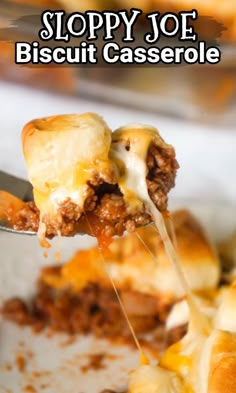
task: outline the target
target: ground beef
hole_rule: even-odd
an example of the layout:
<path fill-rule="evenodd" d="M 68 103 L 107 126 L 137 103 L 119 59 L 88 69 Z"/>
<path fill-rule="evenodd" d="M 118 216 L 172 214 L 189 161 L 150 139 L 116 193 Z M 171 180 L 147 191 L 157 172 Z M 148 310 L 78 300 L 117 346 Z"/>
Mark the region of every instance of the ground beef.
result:
<path fill-rule="evenodd" d="M 169 190 L 175 186 L 175 180 L 176 172 L 178 168 L 178 164 L 175 159 L 175 155 L 174 151 L 172 147 L 163 149 L 163 148 L 153 145 L 151 145 L 146 159 L 148 170 L 147 181 L 148 191 L 150 196 L 152 200 L 156 206 L 160 211 L 165 211 L 167 207 L 167 203 L 168 195 Z"/>
<path fill-rule="evenodd" d="M 2 317 L 21 326 L 31 326 L 34 332 L 41 332 L 44 328 L 49 328 L 50 332 L 65 333 L 71 335 L 81 333 L 83 334 L 92 333 L 97 337 L 109 339 L 115 342 L 133 346 L 135 345 L 127 324 L 113 290 L 103 288 L 96 284 L 87 285 L 83 290 L 76 294 L 68 290 L 58 290 L 50 287 L 39 281 L 38 288 L 38 292 L 29 305 L 16 297 L 5 302 L 1 310 Z M 169 345 L 177 342 L 183 337 L 187 330 L 187 325 L 183 325 L 175 328 L 169 331 L 166 331 L 164 322 L 172 305 L 163 303 L 163 299 L 158 301 L 155 297 L 128 290 L 121 290 L 120 295 L 123 303 L 125 307 L 131 323 L 143 349 L 147 349 L 159 353 L 163 353 Z M 103 366 L 101 364 L 102 358 L 94 356 L 92 364 L 87 367 Z M 103 393 L 116 393 L 110 389 L 100 392 Z"/>
<path fill-rule="evenodd" d="M 31 231 L 35 232 L 38 230 L 39 218 L 39 211 L 36 206 L 34 202 L 28 202 L 26 203 L 25 203 L 23 208 L 21 209 L 14 215 L 13 222 L 10 221 L 10 224 L 13 228 L 24 231 Z"/>
<path fill-rule="evenodd" d="M 13 320 L 16 324 L 24 326 L 25 325 L 31 324 L 32 320 L 32 318 L 30 314 L 27 306 L 25 302 L 18 298 L 12 298 L 4 303 L 3 310 L 2 308 L 2 313 L 5 319 Z"/>
<path fill-rule="evenodd" d="M 152 220 L 150 215 L 146 213 L 144 205 L 137 213 L 132 215 L 128 212 L 126 204 L 117 184 L 102 183 L 100 178 L 96 176 L 90 185 L 84 207 L 84 212 L 74 203 L 68 198 L 59 208 L 57 220 L 53 221 L 47 222 L 47 237 L 50 238 L 58 234 L 58 228 L 63 236 L 73 236 L 76 232 L 87 233 L 94 236 L 108 238 L 112 237 L 116 235 L 121 236 L 124 231 L 132 232 L 137 227 L 146 225 Z M 167 195 L 169 191 L 174 185 L 175 177 L 178 166 L 173 148 L 162 148 L 152 144 L 149 149 L 146 162 L 148 168 L 147 183 L 149 195 L 156 206 L 160 211 L 165 211 L 167 207 Z M 32 201 L 25 204 L 24 208 L 19 211 L 14 219 L 13 228 L 21 230 L 28 230 L 37 231 L 39 223 L 39 212 Z"/>
<path fill-rule="evenodd" d="M 18 298 L 14 298 L 9 300 L 4 303 L 1 312 L 3 318 L 11 321 L 21 326 L 31 326 L 34 332 L 40 332 L 47 328 L 50 332 L 65 333 L 71 335 L 92 333 L 97 337 L 109 339 L 109 340 L 127 345 L 136 346 L 113 290 L 102 288 L 94 284 L 87 285 L 83 290 L 76 294 L 68 290 L 56 290 L 40 282 L 37 294 L 29 304 Z M 125 307 L 131 323 L 142 347 L 161 353 L 163 353 L 168 346 L 178 341 L 183 337 L 187 330 L 187 325 L 182 325 L 166 332 L 165 323 L 171 304 L 166 303 L 162 300 L 158 300 L 152 296 L 142 294 L 134 291 L 120 291 L 120 296 Z"/>
<path fill-rule="evenodd" d="M 50 327 L 53 331 L 64 332 L 71 334 L 80 333 L 92 333 L 99 337 L 126 336 L 130 335 L 128 327 L 113 289 L 105 289 L 96 284 L 90 284 L 76 294 L 69 290 L 61 290 L 53 289 L 45 284 L 40 282 L 37 295 L 34 298 L 29 306 L 21 300 L 16 298 L 6 301 L 2 309 L 2 314 L 4 318 L 11 320 L 20 325 L 30 325 L 37 330 L 46 327 Z M 151 330 L 163 324 L 163 320 L 167 315 L 170 306 L 166 303 L 164 312 L 162 302 L 159 303 L 153 296 L 146 295 L 133 291 L 121 291 L 120 295 L 123 301 L 132 324 L 137 334 L 142 334 Z M 133 308 L 130 307 L 128 303 L 132 304 Z M 159 304 L 161 311 L 159 313 Z M 142 306 L 146 303 L 146 307 Z"/>

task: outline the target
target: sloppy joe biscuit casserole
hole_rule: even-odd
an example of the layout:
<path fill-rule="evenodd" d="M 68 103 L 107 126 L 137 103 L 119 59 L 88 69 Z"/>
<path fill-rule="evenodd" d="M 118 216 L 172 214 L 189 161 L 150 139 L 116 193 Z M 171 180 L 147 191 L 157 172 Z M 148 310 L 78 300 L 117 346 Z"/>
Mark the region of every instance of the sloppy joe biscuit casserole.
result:
<path fill-rule="evenodd" d="M 65 115 L 36 120 L 27 124 L 23 130 L 22 143 L 30 180 L 33 186 L 35 202 L 27 204 L 1 191 L 1 200 L 0 217 L 16 228 L 37 230 L 42 244 L 47 244 L 45 238 L 57 235 L 71 236 L 77 233 L 88 233 L 96 237 L 106 248 L 97 247 L 87 250 L 81 250 L 65 265 L 45 268 L 40 276 L 37 293 L 30 308 L 20 299 L 10 299 L 2 306 L 2 316 L 23 325 L 31 325 L 36 329 L 49 328 L 71 334 L 92 332 L 103 337 L 126 336 L 131 332 L 140 353 L 140 366 L 129 374 L 128 393 L 236 393 L 236 327 L 235 310 L 236 300 L 235 281 L 221 287 L 221 266 L 215 249 L 201 226 L 191 214 L 185 210 L 175 212 L 171 221 L 167 209 L 167 194 L 173 186 L 178 165 L 173 147 L 165 143 L 156 129 L 150 126 L 135 124 L 122 127 L 112 133 L 106 123 L 96 114 L 87 113 L 83 115 Z M 154 334 L 148 344 L 153 350 L 158 349 L 158 362 L 154 365 L 149 363 L 141 344 L 147 332 Z M 121 235 L 127 230 L 134 233 L 125 238 L 117 239 L 108 245 L 114 235 Z M 156 224 L 137 229 L 153 222 Z"/>
<path fill-rule="evenodd" d="M 132 231 L 137 227 L 145 225 L 153 220 L 140 197 L 136 194 L 136 189 L 147 186 L 151 200 L 160 211 L 165 211 L 167 207 L 167 193 L 174 185 L 174 180 L 178 166 L 173 147 L 165 143 L 154 127 L 136 124 L 129 125 L 112 132 L 100 116 L 92 113 L 87 113 L 82 115 L 64 115 L 35 120 L 29 123 L 24 127 L 22 135 L 22 144 L 30 181 L 33 186 L 35 205 L 31 203 L 22 205 L 13 201 L 9 202 L 9 212 L 8 217 L 9 225 L 18 229 L 37 230 L 42 241 L 45 236 L 52 237 L 60 233 L 64 236 L 72 236 L 78 232 L 88 233 L 99 238 L 109 238 L 115 235 L 121 235 L 125 230 Z M 144 165 L 146 184 L 141 184 L 140 171 L 140 165 Z"/>

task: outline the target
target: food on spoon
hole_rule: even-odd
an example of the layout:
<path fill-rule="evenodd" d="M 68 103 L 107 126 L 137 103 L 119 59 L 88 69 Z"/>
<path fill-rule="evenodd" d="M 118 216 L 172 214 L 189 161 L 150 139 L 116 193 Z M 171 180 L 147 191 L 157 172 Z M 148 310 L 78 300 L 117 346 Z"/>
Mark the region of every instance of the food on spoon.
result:
<path fill-rule="evenodd" d="M 24 211 L 28 209 L 28 222 L 25 213 L 22 221 L 20 212 L 13 224 L 14 228 L 31 227 L 28 223 L 34 209 L 34 228 L 38 226 L 38 234 L 43 243 L 45 236 L 52 237 L 60 234 L 64 236 L 72 236 L 78 233 L 87 233 L 105 241 L 116 235 L 122 235 L 125 230 L 132 232 L 137 227 L 146 225 L 152 222 L 152 217 L 142 197 L 142 193 L 147 191 L 151 200 L 158 210 L 165 213 L 167 206 L 167 194 L 174 184 L 178 164 L 175 158 L 175 152 L 172 146 L 165 143 L 154 127 L 137 124 L 129 125 L 112 132 L 101 117 L 93 113 L 88 113 L 81 115 L 64 115 L 45 118 L 32 121 L 24 127 L 22 135 L 22 142 L 24 154 L 30 180 L 33 186 L 36 209 L 30 204 L 24 206 Z"/>

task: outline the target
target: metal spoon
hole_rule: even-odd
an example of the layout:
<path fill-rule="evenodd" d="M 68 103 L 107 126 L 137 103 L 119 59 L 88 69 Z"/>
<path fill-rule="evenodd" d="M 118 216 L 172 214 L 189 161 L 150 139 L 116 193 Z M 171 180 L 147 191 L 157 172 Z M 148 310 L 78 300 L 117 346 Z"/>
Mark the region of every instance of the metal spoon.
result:
<path fill-rule="evenodd" d="M 12 175 L 2 171 L 0 171 L 0 189 L 8 192 L 12 194 L 25 202 L 33 201 L 33 197 L 32 186 L 29 182 L 25 180 Z M 18 234 L 31 235 L 36 235 L 36 232 L 28 231 L 22 231 L 11 228 L 9 228 L 8 223 L 5 221 L 0 220 L 0 231 L 4 231 Z"/>

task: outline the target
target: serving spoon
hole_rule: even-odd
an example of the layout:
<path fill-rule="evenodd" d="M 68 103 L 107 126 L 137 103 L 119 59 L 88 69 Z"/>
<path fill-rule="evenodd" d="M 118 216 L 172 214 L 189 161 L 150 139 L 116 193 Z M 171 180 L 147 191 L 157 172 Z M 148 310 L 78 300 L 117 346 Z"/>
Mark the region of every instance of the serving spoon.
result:
<path fill-rule="evenodd" d="M 29 202 L 34 200 L 33 193 L 33 188 L 30 182 L 21 178 L 12 175 L 0 170 L 0 189 L 9 193 L 13 195 L 18 198 L 24 202 Z M 0 219 L 0 231 L 9 232 L 14 234 L 27 235 L 37 235 L 37 232 L 26 230 L 19 230 L 12 228 L 8 226 L 8 221 Z M 84 233 L 79 233 L 82 234 Z"/>
<path fill-rule="evenodd" d="M 33 193 L 32 186 L 29 182 L 25 180 L 7 173 L 3 171 L 0 171 L 0 189 L 10 193 L 11 194 L 12 194 L 20 199 L 25 202 L 33 201 Z M 3 220 L 0 220 L 0 231 L 11 232 L 11 233 L 29 235 L 35 235 L 38 233 L 31 231 L 22 231 L 14 229 L 9 227 L 7 222 Z"/>

